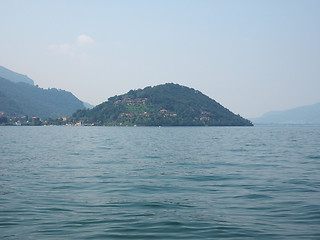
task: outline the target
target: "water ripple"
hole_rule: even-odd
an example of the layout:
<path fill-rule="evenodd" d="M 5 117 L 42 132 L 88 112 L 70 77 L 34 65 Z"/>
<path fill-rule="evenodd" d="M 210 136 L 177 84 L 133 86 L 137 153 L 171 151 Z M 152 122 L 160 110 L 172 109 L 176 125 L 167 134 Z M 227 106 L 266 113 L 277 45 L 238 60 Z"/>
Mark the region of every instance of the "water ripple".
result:
<path fill-rule="evenodd" d="M 316 127 L 292 128 L 263 127 L 245 128 L 162 128 L 160 132 L 157 128 L 87 127 L 75 128 L 58 127 L 46 128 L 23 127 L 12 128 L 1 127 L 0 193 L 0 239 L 7 239 L 319 239 L 320 211 L 319 143 L 320 129 Z"/>

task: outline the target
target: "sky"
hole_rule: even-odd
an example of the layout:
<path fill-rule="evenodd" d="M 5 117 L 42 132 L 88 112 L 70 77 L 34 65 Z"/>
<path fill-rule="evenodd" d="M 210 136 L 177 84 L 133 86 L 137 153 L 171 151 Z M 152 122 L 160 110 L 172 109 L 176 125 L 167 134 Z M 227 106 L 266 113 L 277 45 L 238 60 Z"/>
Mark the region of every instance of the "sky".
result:
<path fill-rule="evenodd" d="M 70 91 L 81 100 L 94 105 L 102 103 L 112 96 L 123 94 L 130 90 L 171 82 L 194 88 L 212 98 L 233 112 L 247 118 L 258 117 L 269 111 L 290 109 L 299 106 L 320 102 L 320 0 L 135 0 L 92 0 L 88 1 L 76 0 L 0 0 L 0 65 L 26 75 L 42 88 L 56 88 Z"/>

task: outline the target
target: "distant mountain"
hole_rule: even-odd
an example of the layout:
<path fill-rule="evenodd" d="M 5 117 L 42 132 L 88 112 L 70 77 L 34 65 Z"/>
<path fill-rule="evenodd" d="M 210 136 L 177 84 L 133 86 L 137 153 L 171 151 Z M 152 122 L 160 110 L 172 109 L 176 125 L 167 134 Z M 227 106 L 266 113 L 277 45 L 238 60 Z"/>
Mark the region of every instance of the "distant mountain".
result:
<path fill-rule="evenodd" d="M 86 109 L 90 109 L 94 108 L 94 105 L 92 105 L 86 102 L 83 102 L 84 106 Z"/>
<path fill-rule="evenodd" d="M 16 83 L 18 82 L 22 82 L 27 83 L 31 85 L 34 85 L 34 81 L 25 75 L 20 74 L 10 70 L 2 66 L 0 66 L 0 77 L 1 77 L 5 79 L 9 80 Z"/>
<path fill-rule="evenodd" d="M 85 108 L 82 102 L 71 93 L 63 90 L 59 90 L 54 88 L 50 89 L 44 89 L 22 82 L 15 83 L 4 78 L 0 77 L 0 112 L 4 112 L 8 116 L 22 116 L 20 115 L 36 116 L 45 119 L 50 117 L 55 118 L 63 116 L 69 116 L 77 110 Z"/>
<path fill-rule="evenodd" d="M 252 122 L 234 114 L 209 97 L 194 89 L 171 83 L 160 85 L 137 90 L 132 90 L 125 94 L 118 96 L 111 97 L 105 102 L 97 106 L 90 110 L 79 110 L 72 116 L 75 121 L 83 121 L 87 123 L 95 123 L 103 125 L 129 125 L 152 126 L 243 126 L 252 126 Z"/>
<path fill-rule="evenodd" d="M 304 106 L 299 107 L 283 111 L 275 111 L 269 112 L 265 114 L 261 117 L 260 118 L 252 119 L 252 121 L 256 124 L 320 124 L 320 103 L 317 103 L 312 105 Z"/>

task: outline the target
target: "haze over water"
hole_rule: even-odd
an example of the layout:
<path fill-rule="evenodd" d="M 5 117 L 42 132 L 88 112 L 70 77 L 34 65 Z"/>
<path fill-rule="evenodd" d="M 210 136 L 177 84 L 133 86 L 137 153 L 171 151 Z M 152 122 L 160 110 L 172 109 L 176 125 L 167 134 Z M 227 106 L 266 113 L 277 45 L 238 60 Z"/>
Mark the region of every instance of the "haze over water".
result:
<path fill-rule="evenodd" d="M 320 151 L 320 127 L 169 127 L 165 128 L 145 127 L 0 127 L 0 239 L 202 239 L 215 238 L 238 239 L 319 239 L 320 211 Z"/>

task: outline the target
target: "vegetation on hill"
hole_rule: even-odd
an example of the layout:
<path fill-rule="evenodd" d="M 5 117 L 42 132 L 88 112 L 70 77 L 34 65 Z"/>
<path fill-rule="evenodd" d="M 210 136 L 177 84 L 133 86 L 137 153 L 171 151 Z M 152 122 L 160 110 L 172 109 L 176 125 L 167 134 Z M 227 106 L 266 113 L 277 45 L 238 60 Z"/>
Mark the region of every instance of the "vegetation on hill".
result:
<path fill-rule="evenodd" d="M 63 90 L 59 90 L 54 88 L 50 89 L 44 89 L 22 82 L 15 83 L 4 78 L 0 77 L 0 112 L 4 112 L 5 116 L 19 116 L 24 115 L 41 117 L 43 119 L 50 118 L 55 118 L 63 116 L 69 116 L 77 110 L 80 109 L 84 109 L 83 103 L 71 93 Z"/>
<path fill-rule="evenodd" d="M 105 102 L 89 110 L 78 110 L 72 117 L 74 121 L 82 121 L 85 123 L 93 123 L 101 125 L 125 125 L 160 126 L 248 126 L 252 126 L 252 123 L 238 115 L 236 115 L 199 91 L 186 87 L 171 83 L 137 90 L 132 90 L 123 95 L 111 97 Z"/>

